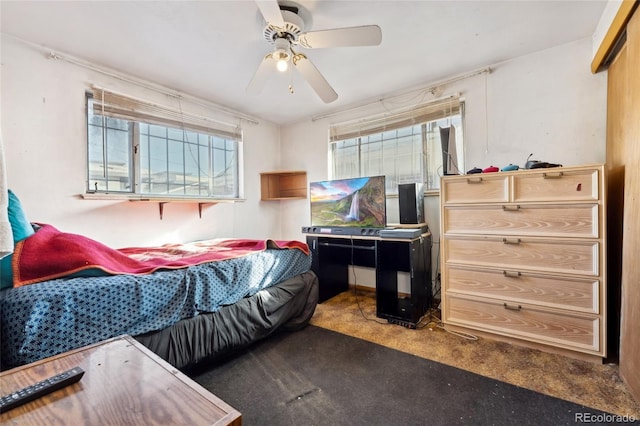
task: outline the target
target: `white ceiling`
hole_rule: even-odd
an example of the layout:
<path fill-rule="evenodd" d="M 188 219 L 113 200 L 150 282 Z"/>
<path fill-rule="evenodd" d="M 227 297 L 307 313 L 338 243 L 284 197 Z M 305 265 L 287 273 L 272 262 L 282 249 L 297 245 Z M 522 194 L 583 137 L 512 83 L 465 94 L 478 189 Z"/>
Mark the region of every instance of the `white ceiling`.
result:
<path fill-rule="evenodd" d="M 397 91 L 435 82 L 529 53 L 592 36 L 607 0 L 487 1 L 393 1 L 371 0 L 349 1 L 302 0 L 297 2 L 312 16 L 306 31 L 375 24 L 382 28 L 382 42 L 380 46 L 303 50 L 340 96 L 332 104 L 324 104 L 297 72 L 274 75 L 259 96 L 247 94 L 245 89 L 262 58 L 273 49 L 262 36 L 265 23 L 254 1 L 0 1 L 0 7 L 2 32 L 104 66 L 193 95 L 274 123 L 285 124 L 367 101 Z M 294 94 L 289 94 L 288 85 L 293 82 Z"/>

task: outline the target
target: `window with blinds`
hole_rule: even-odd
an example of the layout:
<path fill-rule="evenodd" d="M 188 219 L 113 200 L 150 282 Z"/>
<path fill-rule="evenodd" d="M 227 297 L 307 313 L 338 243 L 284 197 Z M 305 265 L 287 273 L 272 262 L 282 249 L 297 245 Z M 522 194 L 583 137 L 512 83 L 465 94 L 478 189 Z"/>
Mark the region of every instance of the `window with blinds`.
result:
<path fill-rule="evenodd" d="M 463 122 L 464 104 L 459 97 L 451 97 L 408 110 L 373 118 L 332 125 L 330 129 L 330 171 L 332 179 L 336 179 L 380 175 L 386 175 L 387 194 L 397 194 L 398 184 L 424 182 L 426 190 L 439 190 L 440 177 L 443 173 L 443 154 L 440 128 L 449 128 L 455 131 L 455 147 L 457 152 L 463 153 Z M 457 169 L 464 170 L 462 156 L 455 159 Z"/>
<path fill-rule="evenodd" d="M 203 117 L 121 95 L 96 87 L 92 93 L 87 94 L 88 152 L 88 192 L 125 193 L 181 198 L 239 198 L 239 180 L 242 135 L 239 128 Z"/>

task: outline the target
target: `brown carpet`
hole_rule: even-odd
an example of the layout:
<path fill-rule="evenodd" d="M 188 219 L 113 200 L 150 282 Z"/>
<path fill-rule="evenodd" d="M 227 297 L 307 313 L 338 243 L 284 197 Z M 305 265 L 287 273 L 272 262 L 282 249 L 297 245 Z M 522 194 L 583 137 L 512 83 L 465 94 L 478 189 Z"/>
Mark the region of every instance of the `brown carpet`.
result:
<path fill-rule="evenodd" d="M 317 306 L 311 324 L 372 342 L 421 357 L 446 364 L 545 394 L 618 415 L 640 417 L 640 405 L 633 398 L 619 376 L 617 364 L 598 364 L 482 338 L 471 340 L 449 333 L 438 326 L 437 312 L 422 321 L 415 330 L 389 324 L 375 315 L 375 294 L 368 290 L 359 290 L 357 296 L 353 289 Z"/>

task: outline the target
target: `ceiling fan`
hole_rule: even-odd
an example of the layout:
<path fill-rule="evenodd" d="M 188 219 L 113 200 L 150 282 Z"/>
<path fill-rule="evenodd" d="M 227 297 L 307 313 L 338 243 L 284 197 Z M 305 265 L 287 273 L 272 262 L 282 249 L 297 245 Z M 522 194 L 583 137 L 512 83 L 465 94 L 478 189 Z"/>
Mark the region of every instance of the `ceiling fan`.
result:
<path fill-rule="evenodd" d="M 339 96 L 306 55 L 297 51 L 297 45 L 309 49 L 355 46 L 372 46 L 379 45 L 382 39 L 381 28 L 376 25 L 370 25 L 305 32 L 305 21 L 300 15 L 301 7 L 295 3 L 287 1 L 283 1 L 279 4 L 277 0 L 256 0 L 259 9 L 267 24 L 263 33 L 266 40 L 274 46 L 274 50 L 264 57 L 247 88 L 248 92 L 256 94 L 260 93 L 272 73 L 277 70 L 282 72 L 286 71 L 290 61 L 321 99 L 326 103 L 334 102 Z"/>

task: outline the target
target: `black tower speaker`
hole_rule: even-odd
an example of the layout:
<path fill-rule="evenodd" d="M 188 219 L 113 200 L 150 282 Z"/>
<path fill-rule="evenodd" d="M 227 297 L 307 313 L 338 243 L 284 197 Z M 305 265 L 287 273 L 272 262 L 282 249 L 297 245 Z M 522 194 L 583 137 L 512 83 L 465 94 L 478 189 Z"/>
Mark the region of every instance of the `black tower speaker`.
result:
<path fill-rule="evenodd" d="M 402 184 L 398 185 L 400 224 L 417 224 L 425 222 L 424 215 L 424 202 L 423 183 L 411 183 L 409 184 Z"/>

